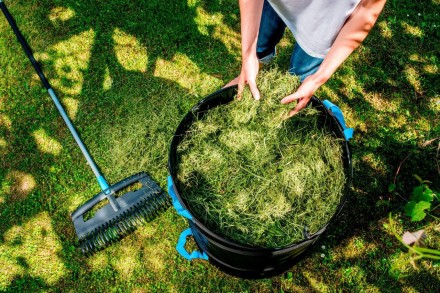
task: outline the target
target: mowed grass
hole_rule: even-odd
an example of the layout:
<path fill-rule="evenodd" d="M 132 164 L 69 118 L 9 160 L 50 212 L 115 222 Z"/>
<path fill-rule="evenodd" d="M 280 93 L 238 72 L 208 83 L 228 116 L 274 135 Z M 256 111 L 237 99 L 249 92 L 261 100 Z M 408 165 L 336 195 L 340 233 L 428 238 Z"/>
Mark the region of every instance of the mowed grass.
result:
<path fill-rule="evenodd" d="M 276 68 L 261 71 L 256 83 L 264 99 L 257 102 L 253 99 L 249 88 L 242 92 L 242 100 L 216 107 L 211 109 L 189 127 L 187 134 L 177 148 L 178 158 L 177 179 L 181 197 L 192 214 L 212 231 L 236 243 L 254 247 L 279 248 L 298 243 L 305 239 L 304 230 L 313 235 L 327 224 L 341 204 L 341 200 L 349 171 L 344 173 L 342 138 L 338 137 L 330 130 L 328 117 L 322 112 L 309 106 L 293 118 L 287 119 L 288 109 L 280 103 L 280 99 L 290 94 L 297 85 L 298 79 L 285 72 L 281 72 Z"/>
<path fill-rule="evenodd" d="M 242 280 L 225 274 L 206 261 L 188 262 L 176 253 L 175 247 L 179 233 L 189 225 L 172 208 L 121 241 L 87 259 L 78 250 L 70 213 L 98 192 L 99 188 L 90 170 L 4 18 L 0 19 L 0 291 L 47 291 L 220 292 L 382 291 L 437 292 L 440 270 L 438 263 L 421 261 L 416 270 L 409 264 L 404 249 L 386 227 L 390 211 L 397 218 L 400 231 L 425 228 L 430 246 L 439 248 L 439 208 L 422 223 L 413 224 L 403 215 L 403 207 L 417 181 L 412 173 L 431 181 L 433 190 L 440 190 L 437 150 L 438 141 L 427 145 L 427 141 L 440 137 L 439 32 L 440 2 L 436 0 L 423 2 L 389 0 L 373 31 L 364 43 L 316 94 L 320 99 L 329 99 L 341 107 L 349 126 L 355 128 L 355 138 L 351 141 L 355 176 L 348 202 L 335 223 L 301 262 L 279 276 L 262 280 Z M 5 1 L 87 146 L 108 180 L 114 183 L 138 171 L 146 171 L 166 190 L 166 166 L 169 143 L 180 120 L 196 102 L 234 78 L 240 69 L 239 13 L 236 1 L 142 1 L 118 2 L 58 1 Z M 286 70 L 294 41 L 288 32 L 280 45 L 276 64 Z M 386 188 L 396 180 L 399 194 L 390 194 Z M 191 239 L 188 250 L 196 246 Z"/>

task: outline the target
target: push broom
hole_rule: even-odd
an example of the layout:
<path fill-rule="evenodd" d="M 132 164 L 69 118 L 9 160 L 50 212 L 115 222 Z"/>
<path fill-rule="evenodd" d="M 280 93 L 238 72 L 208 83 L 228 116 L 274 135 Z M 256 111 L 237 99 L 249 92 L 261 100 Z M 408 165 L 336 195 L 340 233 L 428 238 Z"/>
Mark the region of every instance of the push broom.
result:
<path fill-rule="evenodd" d="M 34 57 L 30 47 L 18 28 L 15 21 L 2 0 L 0 0 L 0 7 L 41 80 L 71 133 L 92 170 L 102 191 L 74 211 L 71 216 L 82 252 L 88 255 L 101 249 L 113 242 L 122 238 L 135 229 L 137 225 L 152 220 L 160 213 L 166 210 L 170 203 L 168 195 L 144 172 L 139 173 L 110 186 L 100 171 L 74 127 Z M 96 211 L 91 219 L 85 220 L 84 217 L 99 203 L 104 200 L 108 201 L 104 206 Z M 117 196 L 118 192 L 132 189 L 123 195 Z"/>

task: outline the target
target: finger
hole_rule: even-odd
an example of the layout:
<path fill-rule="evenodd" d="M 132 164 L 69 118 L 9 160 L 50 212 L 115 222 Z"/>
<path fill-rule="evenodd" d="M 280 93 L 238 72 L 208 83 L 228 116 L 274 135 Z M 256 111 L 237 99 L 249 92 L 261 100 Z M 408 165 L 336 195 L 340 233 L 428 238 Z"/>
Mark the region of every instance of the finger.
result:
<path fill-rule="evenodd" d="M 223 88 L 229 87 L 230 86 L 237 85 L 239 81 L 239 77 L 236 77 L 236 78 L 230 81 L 230 82 L 223 86 Z"/>
<path fill-rule="evenodd" d="M 293 101 L 298 100 L 302 97 L 301 96 L 298 92 L 295 92 L 295 93 L 286 97 L 281 100 L 282 105 L 283 104 L 287 104 L 293 102 Z"/>
<path fill-rule="evenodd" d="M 239 82 L 238 85 L 237 99 L 240 100 L 242 99 L 242 95 L 245 85 L 245 83 L 243 82 Z"/>
<path fill-rule="evenodd" d="M 288 118 L 292 117 L 298 113 L 299 111 L 296 107 L 295 108 L 291 110 L 288 114 Z"/>
<path fill-rule="evenodd" d="M 291 117 L 295 115 L 304 108 L 306 107 L 307 103 L 307 99 L 300 99 L 298 103 L 294 109 L 289 112 L 288 117 Z"/>
<path fill-rule="evenodd" d="M 253 97 L 254 97 L 255 100 L 259 100 L 260 98 L 260 93 L 255 82 L 256 81 L 251 81 L 253 82 L 249 82 L 249 86 Z"/>

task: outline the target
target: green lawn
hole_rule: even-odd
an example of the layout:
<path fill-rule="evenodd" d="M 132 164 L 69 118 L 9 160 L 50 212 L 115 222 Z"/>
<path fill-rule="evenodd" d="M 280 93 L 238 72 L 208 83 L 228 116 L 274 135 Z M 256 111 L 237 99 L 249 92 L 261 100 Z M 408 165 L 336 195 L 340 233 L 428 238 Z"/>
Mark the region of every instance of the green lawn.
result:
<path fill-rule="evenodd" d="M 179 233 L 189 225 L 171 208 L 156 219 L 114 245 L 88 258 L 79 252 L 70 213 L 100 190 L 93 175 L 3 16 L 0 22 L 0 291 L 56 291 L 89 292 L 101 291 L 166 292 L 257 292 L 347 291 L 436 292 L 440 281 L 440 262 L 421 260 L 416 269 L 409 264 L 406 250 L 388 228 L 388 216 L 391 211 L 400 231 L 424 229 L 428 232 L 427 245 L 440 249 L 440 207 L 433 211 L 422 222 L 412 223 L 402 212 L 412 190 L 418 183 L 413 174 L 431 181 L 431 188 L 440 192 L 439 141 L 424 143 L 440 136 L 440 1 L 389 0 L 374 29 L 364 43 L 316 94 L 320 99 L 330 99 L 342 108 L 349 126 L 355 128 L 355 137 L 351 142 L 355 175 L 348 202 L 335 223 L 302 261 L 280 276 L 262 280 L 242 280 L 225 274 L 206 261 L 188 262 L 176 253 L 175 246 Z M 166 189 L 166 166 L 169 143 L 180 120 L 196 102 L 234 78 L 240 68 L 240 44 L 238 3 L 232 0 L 146 1 L 21 1 L 5 1 L 84 141 L 108 180 L 113 183 L 139 171 L 146 170 L 162 187 Z M 279 47 L 278 67 L 287 69 L 293 40 L 288 33 Z M 398 182 L 397 192 L 388 193 L 388 185 Z"/>

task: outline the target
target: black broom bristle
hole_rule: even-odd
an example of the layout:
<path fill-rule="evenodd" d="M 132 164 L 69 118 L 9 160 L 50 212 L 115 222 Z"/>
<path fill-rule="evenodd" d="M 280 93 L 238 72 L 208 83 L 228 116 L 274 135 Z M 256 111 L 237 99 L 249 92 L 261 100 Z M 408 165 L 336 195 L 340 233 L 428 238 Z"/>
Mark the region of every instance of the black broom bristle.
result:
<path fill-rule="evenodd" d="M 171 205 L 171 201 L 168 195 L 164 192 L 144 198 L 126 211 L 96 228 L 79 239 L 79 244 L 82 251 L 87 256 L 99 251 L 124 237 L 135 230 L 138 225 L 151 221 L 164 211 Z"/>

